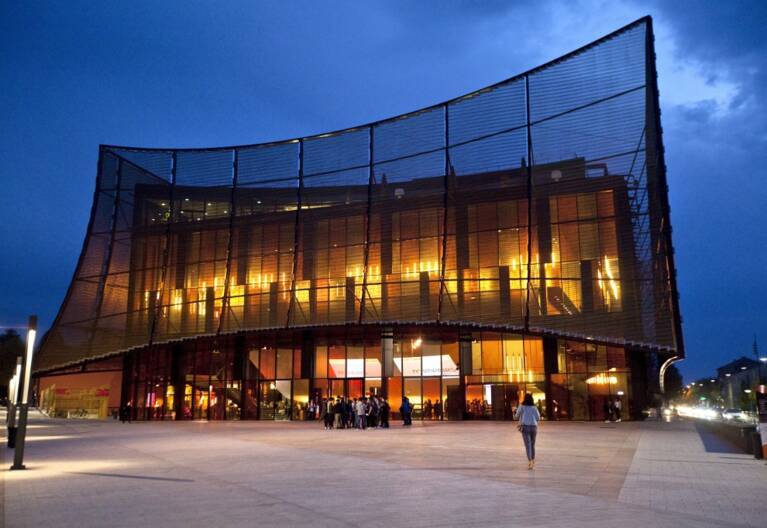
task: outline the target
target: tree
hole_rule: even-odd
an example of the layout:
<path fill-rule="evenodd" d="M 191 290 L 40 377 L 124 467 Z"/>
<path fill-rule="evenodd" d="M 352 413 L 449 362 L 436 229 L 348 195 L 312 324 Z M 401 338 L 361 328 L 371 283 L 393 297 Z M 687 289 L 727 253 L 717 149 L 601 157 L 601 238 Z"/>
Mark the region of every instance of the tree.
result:
<path fill-rule="evenodd" d="M 665 385 L 665 391 L 667 399 L 673 399 L 678 397 L 682 394 L 683 388 L 683 379 L 681 374 L 676 366 L 672 364 L 666 369 L 664 381 Z"/>
<path fill-rule="evenodd" d="M 0 335 L 0 397 L 5 397 L 8 393 L 8 383 L 16 366 L 17 357 L 23 355 L 24 349 L 24 344 L 20 336 L 16 331 L 11 329 Z"/>

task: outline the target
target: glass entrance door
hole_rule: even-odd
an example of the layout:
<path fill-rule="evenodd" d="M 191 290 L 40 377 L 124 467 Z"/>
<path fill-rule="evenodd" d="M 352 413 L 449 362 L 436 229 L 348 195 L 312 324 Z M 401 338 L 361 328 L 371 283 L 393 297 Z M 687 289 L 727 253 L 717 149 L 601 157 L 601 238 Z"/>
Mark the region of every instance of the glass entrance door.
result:
<path fill-rule="evenodd" d="M 278 381 L 265 381 L 260 383 L 260 419 L 265 420 L 286 420 L 290 419 L 291 413 L 291 381 L 276 380 Z"/>
<path fill-rule="evenodd" d="M 491 398 L 492 419 L 497 420 L 512 420 L 514 411 L 519 402 L 517 386 L 506 384 L 491 385 Z"/>
<path fill-rule="evenodd" d="M 466 386 L 466 409 L 468 416 L 474 419 L 512 420 L 514 411 L 519 403 L 519 387 L 514 384 L 471 384 Z"/>

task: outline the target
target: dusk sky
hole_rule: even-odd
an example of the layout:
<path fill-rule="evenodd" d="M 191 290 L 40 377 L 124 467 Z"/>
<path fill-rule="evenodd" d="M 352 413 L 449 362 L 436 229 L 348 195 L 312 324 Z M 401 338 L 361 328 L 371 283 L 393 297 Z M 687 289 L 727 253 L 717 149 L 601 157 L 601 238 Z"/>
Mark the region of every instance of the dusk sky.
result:
<path fill-rule="evenodd" d="M 99 143 L 156 147 L 199 147 L 255 143 L 335 130 L 417 109 L 494 83 L 566 53 L 650 13 L 654 17 L 664 135 L 687 360 L 679 365 L 686 379 L 710 375 L 718 365 L 751 352 L 754 333 L 767 356 L 767 226 L 764 217 L 767 200 L 767 2 L 617 1 L 511 2 L 216 2 L 181 1 L 83 2 L 0 2 L 0 174 L 3 198 L 0 210 L 0 327 L 22 325 L 30 313 L 39 314 L 43 330 L 52 324 L 80 255 L 92 203 Z"/>

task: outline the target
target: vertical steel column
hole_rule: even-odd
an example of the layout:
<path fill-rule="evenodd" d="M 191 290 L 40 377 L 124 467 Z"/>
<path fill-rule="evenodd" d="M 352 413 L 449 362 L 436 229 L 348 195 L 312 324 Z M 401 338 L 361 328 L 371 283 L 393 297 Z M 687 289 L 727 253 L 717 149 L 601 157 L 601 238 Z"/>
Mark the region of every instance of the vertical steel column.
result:
<path fill-rule="evenodd" d="M 660 111 L 657 81 L 656 58 L 654 47 L 654 36 L 652 18 L 647 16 L 645 37 L 646 51 L 645 55 L 647 96 L 646 97 L 646 114 L 648 173 L 648 186 L 655 184 L 654 194 L 650 188 L 648 194 L 651 198 L 656 193 L 662 217 L 661 234 L 665 248 L 665 261 L 670 300 L 670 305 L 672 320 L 672 329 L 677 353 L 681 358 L 685 357 L 684 341 L 683 337 L 676 272 L 670 222 L 670 207 L 668 197 L 668 186 L 666 174 L 665 154 L 662 139 L 662 129 L 660 121 Z M 653 165 L 655 169 L 655 178 L 651 177 L 650 172 Z"/>
<path fill-rule="evenodd" d="M 291 324 L 291 319 L 295 308 L 296 286 L 296 279 L 298 267 L 298 258 L 301 230 L 301 217 L 302 203 L 304 167 L 304 139 L 299 139 L 299 157 L 297 197 L 297 205 L 295 218 L 293 254 L 290 297 L 285 326 L 287 329 Z"/>
<path fill-rule="evenodd" d="M 442 321 L 442 316 L 445 288 L 446 255 L 447 245 L 448 213 L 451 164 L 449 149 L 449 106 L 446 102 L 444 105 L 444 134 L 445 154 L 444 167 L 443 190 L 443 210 L 441 251 L 440 274 L 440 292 L 438 298 L 437 321 Z"/>
<path fill-rule="evenodd" d="M 365 221 L 366 227 L 364 246 L 363 276 L 362 291 L 358 323 L 362 323 L 366 307 L 368 271 L 369 263 L 369 254 L 371 223 L 371 214 L 373 190 L 374 178 L 374 128 L 372 124 L 369 128 L 369 170 L 367 192 L 367 201 Z"/>
<path fill-rule="evenodd" d="M 526 116 L 527 154 L 526 164 L 527 182 L 527 261 L 526 270 L 527 276 L 525 302 L 524 328 L 525 332 L 529 332 L 530 306 L 529 308 L 530 293 L 532 245 L 532 187 L 533 183 L 532 172 L 532 138 L 531 133 L 530 100 L 529 75 L 525 75 Z"/>
<path fill-rule="evenodd" d="M 230 291 L 231 263 L 233 250 L 234 230 L 234 225 L 236 214 L 236 192 L 238 180 L 238 173 L 239 151 L 233 148 L 232 165 L 232 185 L 230 195 L 230 200 L 228 234 L 228 241 L 226 255 L 226 260 L 224 286 L 221 313 L 216 333 L 217 338 L 221 334 L 224 324 L 224 320 L 228 313 L 230 305 Z"/>
<path fill-rule="evenodd" d="M 92 345 L 92 343 L 98 322 L 101 316 L 101 310 L 103 306 L 103 298 L 112 257 L 114 246 L 120 199 L 120 195 L 122 179 L 123 161 L 122 157 L 118 158 L 116 185 L 113 203 L 113 209 L 110 224 L 110 240 L 108 245 L 106 254 L 103 260 L 101 274 L 99 284 L 96 295 L 96 308 L 94 314 L 93 322 L 90 329 L 90 334 L 89 345 Z M 103 159 L 100 155 L 99 166 L 99 171 L 103 171 Z"/>
<path fill-rule="evenodd" d="M 163 260 L 160 284 L 158 284 L 157 293 L 160 299 L 156 299 L 155 305 L 150 323 L 150 330 L 149 334 L 148 347 L 151 348 L 153 344 L 156 331 L 158 313 L 162 308 L 162 296 L 167 277 L 167 273 L 170 255 L 171 227 L 174 221 L 175 213 L 175 192 L 177 173 L 177 152 L 173 150 L 171 160 L 171 184 L 169 196 L 169 216 L 165 234 L 165 242 L 163 252 Z"/>

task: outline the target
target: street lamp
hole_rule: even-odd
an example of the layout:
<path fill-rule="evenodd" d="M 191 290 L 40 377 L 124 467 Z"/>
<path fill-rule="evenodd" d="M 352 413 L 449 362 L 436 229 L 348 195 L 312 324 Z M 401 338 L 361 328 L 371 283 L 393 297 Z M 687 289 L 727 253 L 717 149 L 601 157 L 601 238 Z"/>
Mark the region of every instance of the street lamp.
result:
<path fill-rule="evenodd" d="M 10 469 L 15 470 L 26 469 L 23 463 L 24 449 L 28 412 L 31 375 L 32 364 L 37 325 L 37 317 L 33 315 L 29 317 L 26 347 L 22 368 L 19 379 L 21 389 L 19 415 L 19 422 L 15 450 L 14 462 Z"/>
<path fill-rule="evenodd" d="M 16 407 L 18 400 L 18 388 L 21 370 L 22 359 L 19 355 L 17 358 L 17 364 L 9 383 L 9 390 L 7 422 L 7 427 L 8 431 L 7 438 L 7 445 L 9 449 L 15 447 L 16 431 Z"/>

